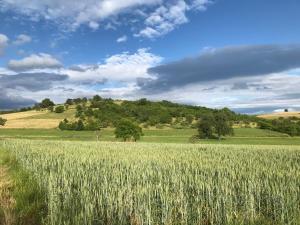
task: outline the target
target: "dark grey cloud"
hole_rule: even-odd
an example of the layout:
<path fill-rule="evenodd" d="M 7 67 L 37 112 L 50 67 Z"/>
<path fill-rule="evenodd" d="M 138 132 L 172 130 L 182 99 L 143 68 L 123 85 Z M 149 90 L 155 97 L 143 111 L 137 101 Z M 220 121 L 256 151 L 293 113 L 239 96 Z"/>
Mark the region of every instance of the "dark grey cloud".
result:
<path fill-rule="evenodd" d="M 249 87 L 247 83 L 240 82 L 238 83 L 234 83 L 231 89 L 232 90 L 245 90 L 249 89 Z"/>
<path fill-rule="evenodd" d="M 300 101 L 300 93 L 291 93 L 287 94 L 284 94 L 277 97 L 277 99 L 287 100 L 290 99 L 299 99 L 299 103 Z"/>
<path fill-rule="evenodd" d="M 2 90 L 9 89 L 16 89 L 20 88 L 32 91 L 36 91 L 47 90 L 51 88 L 53 84 L 53 82 L 59 82 L 68 79 L 68 75 L 63 75 L 48 73 L 19 73 L 21 74 L 13 75 L 0 75 L 0 87 Z"/>
<path fill-rule="evenodd" d="M 18 93 L 21 90 L 25 90 L 33 92 L 48 90 L 52 88 L 54 83 L 58 82 L 62 82 L 69 78 L 68 76 L 48 73 L 21 73 L 16 75 L 0 75 L 0 110 L 14 109 L 23 107 L 32 106 L 37 101 L 30 99 L 21 97 Z"/>
<path fill-rule="evenodd" d="M 74 66 L 70 66 L 69 69 L 73 71 L 81 72 L 85 72 L 87 70 L 81 67 L 76 65 L 72 65 Z"/>
<path fill-rule="evenodd" d="M 300 67 L 300 44 L 295 45 L 261 45 L 243 46 L 227 47 L 219 49 L 206 51 L 199 56 L 188 58 L 175 62 L 151 68 L 147 71 L 151 74 L 157 77 L 157 79 L 138 79 L 138 85 L 145 91 L 151 92 L 156 91 L 163 91 L 189 84 L 208 81 L 227 79 L 237 77 L 246 77 L 251 76 L 266 75 L 271 73 L 280 72 Z"/>
<path fill-rule="evenodd" d="M 25 107 L 31 106 L 35 104 L 37 102 L 31 99 L 24 98 L 20 96 L 13 96 L 7 95 L 3 90 L 1 91 L 0 92 L 0 110 L 8 110 Z"/>

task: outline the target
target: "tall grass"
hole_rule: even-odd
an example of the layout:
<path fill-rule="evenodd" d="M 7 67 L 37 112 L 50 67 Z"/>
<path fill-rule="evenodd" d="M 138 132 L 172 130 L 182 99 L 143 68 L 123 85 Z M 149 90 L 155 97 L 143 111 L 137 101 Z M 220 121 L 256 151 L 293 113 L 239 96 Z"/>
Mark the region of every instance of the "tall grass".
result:
<path fill-rule="evenodd" d="M 109 143 L 97 143 L 45 141 L 16 140 L 3 142 L 3 146 L 14 153 L 23 167 L 30 171 L 42 188 L 47 190 L 48 208 L 48 215 L 46 224 L 57 225 L 94 225 L 98 224 L 125 225 L 129 224 L 136 225 L 143 224 L 147 225 L 200 224 L 206 225 L 239 224 L 300 224 L 300 147 L 274 146 L 248 146 L 172 144 Z"/>

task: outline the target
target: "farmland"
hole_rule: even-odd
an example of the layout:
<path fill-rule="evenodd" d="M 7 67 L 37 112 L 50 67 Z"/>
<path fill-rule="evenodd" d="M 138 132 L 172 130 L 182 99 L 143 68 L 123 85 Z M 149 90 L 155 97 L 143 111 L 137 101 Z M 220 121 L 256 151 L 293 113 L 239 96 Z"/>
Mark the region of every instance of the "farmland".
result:
<path fill-rule="evenodd" d="M 23 168 L 30 172 L 36 180 L 40 188 L 45 190 L 48 213 L 44 224 L 88 224 L 264 224 L 299 224 L 300 220 L 299 190 L 300 170 L 300 151 L 298 147 L 284 146 L 209 145 L 189 144 L 116 143 L 104 142 L 34 141 L 30 140 L 8 140 L 1 142 L 1 147 L 12 153 Z"/>
<path fill-rule="evenodd" d="M 20 139 L 43 140 L 59 140 L 82 141 L 96 141 L 96 136 L 94 131 L 83 131 L 79 132 L 75 131 L 60 131 L 56 129 L 7 129 L 0 129 L 0 139 Z M 221 142 L 223 144 L 227 144 L 272 145 L 300 145 L 300 138 L 296 137 L 289 137 L 288 135 L 274 131 L 251 128 L 234 128 L 235 136 L 233 137 L 227 137 Z M 155 130 L 145 129 L 144 134 L 141 138 L 141 142 L 162 143 L 190 143 L 190 137 L 198 133 L 195 129 L 153 129 Z M 118 141 L 115 138 L 113 129 L 104 129 L 100 131 L 100 141 Z M 196 143 L 217 144 L 221 144 L 216 140 L 200 140 Z"/>

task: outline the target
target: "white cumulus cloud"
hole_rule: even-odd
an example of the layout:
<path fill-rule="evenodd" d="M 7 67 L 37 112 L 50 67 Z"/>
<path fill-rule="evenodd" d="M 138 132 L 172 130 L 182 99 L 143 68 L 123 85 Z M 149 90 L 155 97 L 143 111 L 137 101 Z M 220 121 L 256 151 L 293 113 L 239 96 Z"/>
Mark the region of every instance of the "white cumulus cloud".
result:
<path fill-rule="evenodd" d="M 42 53 L 38 54 L 33 54 L 20 60 L 10 60 L 8 64 L 8 68 L 14 71 L 26 71 L 36 69 L 58 68 L 62 67 L 62 63 L 52 56 L 48 54 Z"/>
<path fill-rule="evenodd" d="M 126 35 L 119 37 L 116 41 L 119 43 L 126 42 L 128 38 L 127 37 Z"/>
<path fill-rule="evenodd" d="M 126 52 L 120 54 L 114 55 L 108 58 L 102 63 L 94 65 L 78 65 L 74 68 L 62 70 L 61 73 L 64 74 L 69 75 L 70 79 L 75 80 L 88 80 L 92 82 L 101 82 L 105 80 L 113 81 L 126 82 L 134 81 L 138 78 L 148 78 L 149 76 L 147 72 L 148 68 L 152 67 L 162 61 L 161 57 L 151 53 L 146 49 L 139 49 L 136 53 L 130 54 Z"/>
<path fill-rule="evenodd" d="M 16 39 L 13 43 L 16 45 L 20 45 L 28 43 L 32 41 L 32 38 L 30 36 L 23 34 L 19 34 L 21 35 L 18 35 Z"/>
<path fill-rule="evenodd" d="M 189 4 L 183 0 L 177 0 L 177 2 L 170 4 L 163 5 L 158 8 L 146 18 L 145 23 L 146 27 L 139 31 L 140 32 L 134 35 L 138 37 L 154 38 L 165 35 L 173 30 L 180 25 L 188 22 L 188 19 L 186 15 L 187 11 L 194 10 L 205 10 L 207 5 L 210 2 L 207 0 L 196 0 Z"/>

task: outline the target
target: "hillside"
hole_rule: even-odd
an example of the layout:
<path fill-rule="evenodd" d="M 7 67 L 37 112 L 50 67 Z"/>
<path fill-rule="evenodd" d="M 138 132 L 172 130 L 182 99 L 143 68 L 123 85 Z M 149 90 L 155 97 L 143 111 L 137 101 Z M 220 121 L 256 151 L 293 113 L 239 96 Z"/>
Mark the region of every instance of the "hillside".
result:
<path fill-rule="evenodd" d="M 1 115 L 2 118 L 7 119 L 6 125 L 1 129 L 6 128 L 14 128 L 27 129 L 31 128 L 38 129 L 50 129 L 57 128 L 60 121 L 61 121 L 65 118 L 71 119 L 74 118 L 75 114 L 75 108 L 69 108 L 69 109 L 62 113 L 57 113 L 51 112 L 48 110 L 32 110 L 23 112 L 19 112 L 4 114 Z"/>
<path fill-rule="evenodd" d="M 179 104 L 166 101 L 155 102 L 142 99 L 135 101 L 121 101 L 109 99 L 104 99 L 99 96 L 96 96 L 91 99 L 81 98 L 83 99 L 68 99 L 64 105 L 55 105 L 50 101 L 50 106 L 41 103 L 28 111 L 3 114 L 0 116 L 8 120 L 4 128 L 41 128 L 46 129 L 57 128 L 60 122 L 66 119 L 71 123 L 81 120 L 87 127 L 100 126 L 103 128 L 114 127 L 118 121 L 125 119 L 130 120 L 138 124 L 144 128 L 190 128 L 194 126 L 199 118 L 204 115 L 216 113 L 219 110 L 195 106 Z M 238 115 L 226 108 L 222 111 L 233 121 Z M 62 107 L 63 111 L 59 113 L 55 112 L 57 107 Z M 49 98 L 46 102 L 49 104 Z"/>

